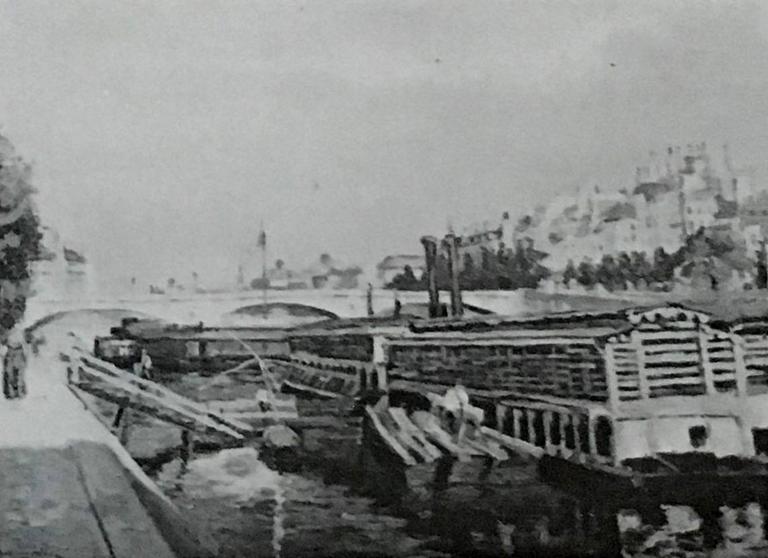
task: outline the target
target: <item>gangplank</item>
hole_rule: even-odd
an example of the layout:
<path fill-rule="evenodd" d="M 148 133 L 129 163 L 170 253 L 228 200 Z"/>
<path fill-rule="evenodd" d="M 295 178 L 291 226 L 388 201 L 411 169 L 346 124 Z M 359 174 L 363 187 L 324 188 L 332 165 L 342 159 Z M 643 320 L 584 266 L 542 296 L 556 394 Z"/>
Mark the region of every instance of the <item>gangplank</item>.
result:
<path fill-rule="evenodd" d="M 68 378 L 69 386 L 103 399 L 117 404 L 122 408 L 131 408 L 182 427 L 188 430 L 205 434 L 218 433 L 237 440 L 242 440 L 253 433 L 253 428 L 249 425 L 176 393 L 152 381 L 139 377 L 91 355 L 82 348 L 75 346 L 68 352 L 62 354 L 62 359 L 68 362 Z"/>

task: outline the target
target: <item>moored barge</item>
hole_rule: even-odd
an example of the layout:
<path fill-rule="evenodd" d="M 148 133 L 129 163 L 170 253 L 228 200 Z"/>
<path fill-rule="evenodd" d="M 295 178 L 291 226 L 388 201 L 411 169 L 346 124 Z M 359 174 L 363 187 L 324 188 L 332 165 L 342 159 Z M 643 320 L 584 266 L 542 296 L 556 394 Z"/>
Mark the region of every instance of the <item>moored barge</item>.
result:
<path fill-rule="evenodd" d="M 590 480 L 615 489 L 690 495 L 706 483 L 724 491 L 736 487 L 764 492 L 768 467 L 768 324 L 758 319 L 716 324 L 707 314 L 676 305 L 601 313 L 565 313 L 518 319 L 500 317 L 413 323 L 407 332 L 384 342 L 387 387 L 393 404 L 412 405 L 414 398 L 443 393 L 457 383 L 464 386 L 473 404 L 485 410 L 484 427 L 514 442 L 517 448 L 538 458 L 540 471 L 545 478 L 584 487 L 596 486 Z"/>

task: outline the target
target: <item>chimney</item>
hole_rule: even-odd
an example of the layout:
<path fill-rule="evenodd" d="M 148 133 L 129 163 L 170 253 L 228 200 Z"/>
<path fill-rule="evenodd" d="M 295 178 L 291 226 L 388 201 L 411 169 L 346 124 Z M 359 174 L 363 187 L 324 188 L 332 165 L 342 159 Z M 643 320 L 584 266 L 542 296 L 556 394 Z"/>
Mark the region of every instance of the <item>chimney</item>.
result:
<path fill-rule="evenodd" d="M 420 239 L 424 247 L 428 291 L 429 295 L 429 314 L 430 318 L 437 318 L 440 314 L 440 310 L 439 293 L 436 278 L 437 241 L 435 237 L 429 236 L 425 236 Z"/>
<path fill-rule="evenodd" d="M 458 245 L 460 240 L 453 234 L 449 234 L 444 237 L 443 243 L 448 255 L 448 263 L 451 280 L 451 310 L 452 316 L 459 317 L 463 316 L 463 306 L 459 281 Z"/>

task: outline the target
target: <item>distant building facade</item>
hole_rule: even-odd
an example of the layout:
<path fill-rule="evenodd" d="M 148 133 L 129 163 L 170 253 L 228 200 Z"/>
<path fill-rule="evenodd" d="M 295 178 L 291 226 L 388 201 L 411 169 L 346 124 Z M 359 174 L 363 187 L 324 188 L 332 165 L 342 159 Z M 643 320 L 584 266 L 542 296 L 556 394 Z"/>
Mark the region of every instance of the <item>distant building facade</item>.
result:
<path fill-rule="evenodd" d="M 744 240 L 750 254 L 755 245 L 762 242 L 768 232 L 768 193 L 755 188 L 752 170 L 733 167 L 727 145 L 714 157 L 703 142 L 683 147 L 670 147 L 662 154 L 651 152 L 646 163 L 636 169 L 634 185 L 618 191 L 606 191 L 597 186 L 583 187 L 572 193 L 564 193 L 554 197 L 549 203 L 526 212 L 513 220 L 505 213 L 498 225 L 476 227 L 462 235 L 462 251 L 476 258 L 483 249 L 495 252 L 501 247 L 514 247 L 519 242 L 532 242 L 536 249 L 547 254 L 543 264 L 553 271 L 561 271 L 572 261 L 577 264 L 585 260 L 597 263 L 606 255 L 616 256 L 621 253 L 645 252 L 648 257 L 659 247 L 671 254 L 681 247 L 687 237 L 702 228 L 716 228 L 731 231 Z"/>
<path fill-rule="evenodd" d="M 32 295 L 54 299 L 71 299 L 86 298 L 92 295 L 93 277 L 91 266 L 86 257 L 80 252 L 65 245 L 56 231 L 49 227 L 42 227 L 42 245 L 40 257 L 31 263 L 32 283 Z"/>

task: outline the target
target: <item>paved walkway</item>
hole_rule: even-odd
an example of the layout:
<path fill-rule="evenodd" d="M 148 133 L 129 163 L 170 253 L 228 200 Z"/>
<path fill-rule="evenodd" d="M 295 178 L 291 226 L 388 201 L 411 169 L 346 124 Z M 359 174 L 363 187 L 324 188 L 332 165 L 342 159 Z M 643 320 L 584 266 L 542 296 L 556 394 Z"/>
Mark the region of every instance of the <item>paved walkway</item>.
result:
<path fill-rule="evenodd" d="M 115 439 L 64 385 L 64 365 L 55 357 L 55 347 L 48 347 L 47 353 L 30 360 L 28 372 L 28 395 L 26 399 L 9 401 L 0 397 L 0 555 L 13 557 L 110 558 L 134 557 L 171 558 L 174 554 L 140 500 L 135 488 L 137 482 L 159 499 L 165 498 L 135 464 Z"/>

